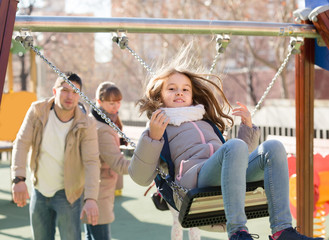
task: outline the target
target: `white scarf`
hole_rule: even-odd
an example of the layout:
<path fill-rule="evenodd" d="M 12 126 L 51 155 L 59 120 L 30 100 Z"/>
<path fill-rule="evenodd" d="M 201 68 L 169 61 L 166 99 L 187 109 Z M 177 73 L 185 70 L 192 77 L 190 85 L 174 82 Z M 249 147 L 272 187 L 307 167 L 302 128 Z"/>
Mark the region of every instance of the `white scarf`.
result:
<path fill-rule="evenodd" d="M 172 108 L 161 108 L 161 110 L 165 111 L 166 115 L 170 118 L 170 120 L 169 124 L 176 126 L 180 126 L 181 124 L 185 122 L 201 120 L 202 119 L 205 112 L 204 106 L 202 104 L 198 104 L 200 105 L 186 107 Z"/>

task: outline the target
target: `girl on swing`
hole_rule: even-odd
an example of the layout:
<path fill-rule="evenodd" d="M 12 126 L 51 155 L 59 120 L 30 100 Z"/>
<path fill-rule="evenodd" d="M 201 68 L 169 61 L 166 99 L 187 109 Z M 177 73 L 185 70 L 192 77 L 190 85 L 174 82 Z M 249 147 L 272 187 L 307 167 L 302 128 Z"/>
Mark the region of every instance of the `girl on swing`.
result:
<path fill-rule="evenodd" d="M 159 69 L 151 78 L 147 86 L 145 94 L 138 102 L 141 113 L 145 112 L 150 120 L 149 125 L 140 138 L 128 170 L 131 177 L 137 184 L 148 186 L 156 176 L 156 168 L 161 167 L 160 154 L 164 143 L 163 134 L 166 129 L 173 162 L 175 166 L 175 181 L 180 185 L 189 189 L 211 186 L 221 186 L 225 209 L 227 233 L 230 240 L 251 240 L 258 237 L 258 235 L 249 233 L 246 224 L 247 220 L 244 210 L 246 182 L 252 182 L 264 179 L 265 190 L 268 202 L 270 226 L 273 235 L 269 236 L 269 240 L 307 240 L 314 239 L 319 240 L 323 238 L 309 238 L 298 233 L 292 226 L 292 219 L 289 206 L 289 183 L 287 159 L 285 149 L 280 142 L 273 140 L 264 142 L 258 146 L 260 132 L 258 128 L 252 124 L 251 115 L 246 106 L 238 102 L 238 107 L 234 108 L 232 115 L 241 118 L 241 123 L 237 139 L 232 139 L 223 144 L 217 136 L 210 124 L 203 120 L 211 120 L 223 133 L 227 123 L 233 125 L 233 119 L 225 111 L 231 107 L 221 88 L 211 80 L 207 80 L 207 75 L 201 73 L 193 67 L 192 58 L 188 57 L 191 47 L 186 47 L 173 61 Z M 176 206 L 179 210 L 180 205 L 177 201 Z M 220 81 L 219 77 L 211 76 L 216 79 Z"/>

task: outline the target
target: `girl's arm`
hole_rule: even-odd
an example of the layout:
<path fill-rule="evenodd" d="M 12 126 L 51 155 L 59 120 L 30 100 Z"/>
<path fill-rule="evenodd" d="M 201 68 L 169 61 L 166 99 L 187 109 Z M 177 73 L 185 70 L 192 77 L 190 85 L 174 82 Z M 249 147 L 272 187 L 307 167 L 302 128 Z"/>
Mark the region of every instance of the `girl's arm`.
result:
<path fill-rule="evenodd" d="M 160 154 L 162 150 L 164 141 L 162 137 L 160 141 L 158 140 L 154 140 L 149 137 L 149 130 L 143 131 L 143 133 L 139 140 L 139 141 L 135 150 L 129 167 L 128 172 L 132 179 L 138 184 L 143 186 L 147 186 L 151 184 L 155 177 L 157 173 L 155 168 L 158 167 L 160 159 Z"/>
<path fill-rule="evenodd" d="M 232 115 L 241 117 L 241 122 L 245 125 L 251 128 L 252 128 L 252 122 L 251 115 L 247 107 L 243 104 L 239 102 L 236 103 L 241 107 L 238 107 L 233 109 L 233 113 Z"/>
<path fill-rule="evenodd" d="M 131 163 L 128 169 L 129 174 L 134 181 L 138 184 L 143 186 L 147 186 L 152 183 L 157 173 L 155 168 L 159 166 L 160 158 L 160 154 L 162 150 L 164 142 L 163 137 L 164 132 L 170 120 L 162 110 L 158 109 L 152 114 L 149 125 L 149 129 L 145 131 L 140 138 L 132 158 Z"/>
<path fill-rule="evenodd" d="M 149 133 L 149 137 L 154 140 L 159 140 L 161 139 L 168 124 L 170 120 L 162 110 L 159 109 L 154 112 L 153 113 L 150 120 L 149 129 L 150 127 Z"/>
<path fill-rule="evenodd" d="M 259 128 L 255 126 L 252 122 L 251 117 L 251 115 L 249 111 L 245 105 L 239 102 L 236 103 L 241 107 L 234 108 L 233 111 L 233 115 L 241 117 L 241 122 L 238 134 L 238 138 L 242 139 L 244 141 L 248 144 L 248 149 L 250 153 L 259 145 L 260 132 Z"/>

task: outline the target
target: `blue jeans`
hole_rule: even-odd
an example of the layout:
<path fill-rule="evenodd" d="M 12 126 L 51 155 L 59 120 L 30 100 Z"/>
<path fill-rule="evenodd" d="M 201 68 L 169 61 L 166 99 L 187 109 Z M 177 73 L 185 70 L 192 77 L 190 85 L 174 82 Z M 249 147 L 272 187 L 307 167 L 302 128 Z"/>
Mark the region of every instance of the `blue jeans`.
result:
<path fill-rule="evenodd" d="M 264 187 L 268 202 L 270 221 L 270 226 L 273 233 L 288 228 L 292 226 L 292 219 L 289 206 L 289 180 L 287 159 L 284 147 L 279 141 L 273 140 L 266 141 L 259 145 L 249 156 L 247 144 L 243 141 L 239 139 L 232 139 L 228 141 L 208 159 L 199 172 L 198 181 L 198 187 L 215 186 L 221 185 L 224 204 L 225 214 L 227 221 L 227 230 L 229 237 L 239 230 L 248 230 L 246 226 L 247 219 L 244 211 L 246 182 L 252 182 L 264 179 Z"/>
<path fill-rule="evenodd" d="M 84 224 L 85 233 L 86 237 L 86 240 L 110 240 L 111 238 L 110 224 L 105 224 L 97 225 L 93 226 L 89 224 Z"/>
<path fill-rule="evenodd" d="M 57 191 L 53 197 L 46 197 L 41 194 L 37 189 L 33 189 L 30 204 L 30 222 L 31 220 L 33 238 L 34 240 L 55 239 L 55 230 L 57 225 L 59 229 L 61 240 L 81 240 L 80 214 L 82 205 L 82 196 L 72 204 L 68 203 L 64 190 Z"/>

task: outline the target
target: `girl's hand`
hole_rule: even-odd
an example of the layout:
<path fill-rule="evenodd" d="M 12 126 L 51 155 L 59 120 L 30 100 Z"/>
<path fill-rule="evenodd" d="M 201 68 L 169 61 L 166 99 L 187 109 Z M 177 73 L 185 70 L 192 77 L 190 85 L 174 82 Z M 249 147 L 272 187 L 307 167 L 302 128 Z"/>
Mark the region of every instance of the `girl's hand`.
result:
<path fill-rule="evenodd" d="M 154 140 L 161 140 L 161 139 L 166 128 L 170 120 L 166 115 L 165 112 L 159 109 L 154 112 L 153 113 L 150 120 L 149 131 L 149 137 L 153 139 Z"/>
<path fill-rule="evenodd" d="M 252 128 L 252 124 L 251 115 L 249 111 L 245 105 L 239 102 L 236 103 L 241 107 L 234 108 L 233 111 L 232 115 L 241 117 L 241 122 L 251 128 Z"/>

